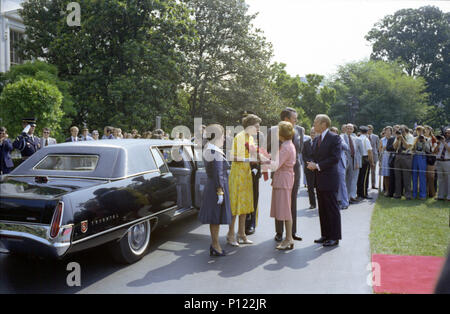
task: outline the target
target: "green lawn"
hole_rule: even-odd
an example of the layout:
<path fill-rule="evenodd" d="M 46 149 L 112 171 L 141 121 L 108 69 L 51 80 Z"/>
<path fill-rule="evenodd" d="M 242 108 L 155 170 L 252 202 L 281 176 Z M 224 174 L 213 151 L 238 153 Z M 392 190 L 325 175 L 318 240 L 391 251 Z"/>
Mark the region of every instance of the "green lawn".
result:
<path fill-rule="evenodd" d="M 450 211 L 450 202 L 436 201 L 433 198 L 426 201 L 412 200 L 414 201 L 399 200 L 380 196 L 376 203 L 374 212 L 372 217 L 370 238 L 372 254 L 414 255 L 427 256 L 445 256 L 450 242 L 450 229 L 449 225 Z"/>

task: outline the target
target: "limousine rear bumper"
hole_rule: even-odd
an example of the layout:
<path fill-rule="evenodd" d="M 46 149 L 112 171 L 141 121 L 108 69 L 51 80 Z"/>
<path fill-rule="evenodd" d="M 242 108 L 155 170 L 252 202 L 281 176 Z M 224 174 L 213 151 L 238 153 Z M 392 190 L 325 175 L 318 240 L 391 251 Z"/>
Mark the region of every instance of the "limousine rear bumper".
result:
<path fill-rule="evenodd" d="M 0 242 L 4 248 L 11 252 L 29 255 L 54 258 L 60 258 L 64 256 L 68 250 L 71 244 L 70 242 L 73 225 L 61 226 L 58 236 L 53 239 L 50 236 L 50 225 L 22 223 L 18 222 L 0 221 Z"/>

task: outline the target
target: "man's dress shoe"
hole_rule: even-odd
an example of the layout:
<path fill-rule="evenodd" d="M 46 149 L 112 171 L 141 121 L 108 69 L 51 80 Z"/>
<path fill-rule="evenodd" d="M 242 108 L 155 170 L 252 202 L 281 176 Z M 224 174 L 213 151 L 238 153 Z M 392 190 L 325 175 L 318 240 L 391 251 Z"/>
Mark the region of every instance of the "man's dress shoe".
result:
<path fill-rule="evenodd" d="M 328 240 L 324 242 L 323 245 L 325 247 L 337 246 L 339 244 L 339 240 Z"/>
<path fill-rule="evenodd" d="M 292 235 L 292 236 L 294 240 L 301 241 L 302 241 L 302 238 L 298 236 L 295 234 Z"/>
<path fill-rule="evenodd" d="M 327 241 L 325 237 L 322 237 L 316 240 L 314 240 L 314 243 L 318 243 L 321 244 Z"/>

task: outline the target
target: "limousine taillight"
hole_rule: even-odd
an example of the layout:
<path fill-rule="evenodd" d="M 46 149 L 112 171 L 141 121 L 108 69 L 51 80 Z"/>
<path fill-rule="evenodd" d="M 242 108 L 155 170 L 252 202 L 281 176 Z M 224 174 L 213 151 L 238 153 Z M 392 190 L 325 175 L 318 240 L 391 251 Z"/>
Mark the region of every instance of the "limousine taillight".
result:
<path fill-rule="evenodd" d="M 61 201 L 60 201 L 57 206 L 52 220 L 50 232 L 50 236 L 51 238 L 55 238 L 57 237 L 60 230 L 61 223 L 63 215 L 64 203 Z"/>

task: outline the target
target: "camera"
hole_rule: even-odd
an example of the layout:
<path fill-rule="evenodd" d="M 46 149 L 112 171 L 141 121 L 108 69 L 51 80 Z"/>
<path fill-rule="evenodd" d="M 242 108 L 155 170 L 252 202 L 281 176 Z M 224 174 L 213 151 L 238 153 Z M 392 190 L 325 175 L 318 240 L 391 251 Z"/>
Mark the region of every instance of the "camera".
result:
<path fill-rule="evenodd" d="M 396 133 L 396 135 L 402 135 L 402 132 L 399 130 L 397 130 Z"/>
<path fill-rule="evenodd" d="M 420 135 L 418 139 L 419 139 L 420 142 L 424 142 L 425 139 L 424 136 Z"/>
<path fill-rule="evenodd" d="M 444 139 L 444 137 L 440 135 L 437 135 L 436 138 L 438 141 L 443 141 Z"/>

